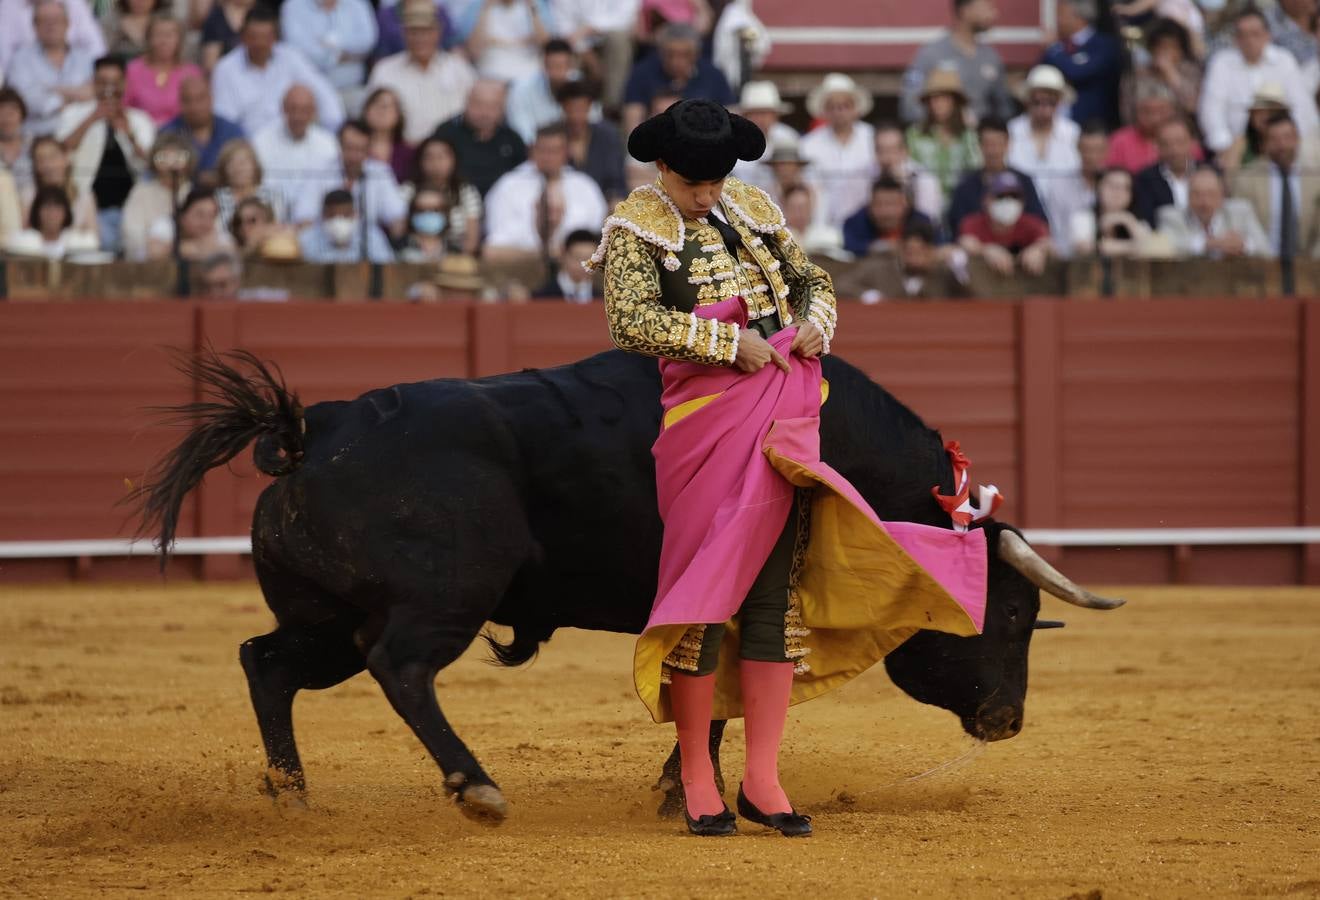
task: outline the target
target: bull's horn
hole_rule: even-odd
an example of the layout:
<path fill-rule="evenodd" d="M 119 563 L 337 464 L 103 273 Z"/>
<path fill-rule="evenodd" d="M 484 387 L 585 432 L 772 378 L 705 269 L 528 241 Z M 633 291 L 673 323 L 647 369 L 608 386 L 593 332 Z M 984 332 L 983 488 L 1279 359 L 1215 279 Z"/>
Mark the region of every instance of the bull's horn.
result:
<path fill-rule="evenodd" d="M 1078 586 L 1048 563 L 1018 534 L 1006 528 L 999 535 L 998 552 L 1001 558 L 1039 588 L 1059 599 L 1080 607 L 1096 609 L 1112 609 L 1124 605 L 1124 600 L 1101 597 Z"/>
<path fill-rule="evenodd" d="M 1051 620 L 1037 619 L 1033 624 L 1033 629 L 1039 630 L 1056 629 L 1065 627 L 1065 622 L 1056 620 Z"/>

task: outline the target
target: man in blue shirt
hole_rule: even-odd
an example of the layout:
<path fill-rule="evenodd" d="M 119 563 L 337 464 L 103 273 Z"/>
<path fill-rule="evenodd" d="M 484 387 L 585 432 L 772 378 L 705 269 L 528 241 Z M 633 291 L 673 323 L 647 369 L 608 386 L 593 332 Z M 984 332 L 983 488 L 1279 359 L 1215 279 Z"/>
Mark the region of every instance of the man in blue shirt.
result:
<path fill-rule="evenodd" d="M 1119 92 L 1124 63 L 1124 51 L 1122 43 L 1116 35 L 1098 30 L 1095 26 L 1099 12 L 1095 0 L 1058 0 L 1057 22 L 1060 39 L 1045 50 L 1040 62 L 1058 68 L 1077 94 L 1070 111 L 1071 118 L 1080 125 L 1102 120 L 1111 131 L 1122 125 L 1119 107 Z"/>
<path fill-rule="evenodd" d="M 908 227 L 919 223 L 937 234 L 935 223 L 929 217 L 913 209 L 903 184 L 889 175 L 883 175 L 873 183 L 870 202 L 845 220 L 842 227 L 845 249 L 857 256 L 862 256 L 896 249 Z"/>
<path fill-rule="evenodd" d="M 656 52 L 647 56 L 635 65 L 626 86 L 624 100 L 622 133 L 629 134 L 647 114 L 654 96 L 663 93 L 673 93 L 684 99 L 708 99 L 726 106 L 732 105 L 737 101 L 723 73 L 707 59 L 701 57 L 701 36 L 689 25 L 669 23 L 657 32 Z"/>
<path fill-rule="evenodd" d="M 231 140 L 245 138 L 245 132 L 239 125 L 214 114 L 211 91 L 208 81 L 203 76 L 189 76 L 180 85 L 180 114 L 162 126 L 162 132 L 177 132 L 191 141 L 198 156 L 198 173 L 209 173 L 214 171 L 221 148 Z"/>
<path fill-rule="evenodd" d="M 365 261 L 380 264 L 394 263 L 394 254 L 381 229 L 360 219 L 356 214 L 353 197 L 347 190 L 337 189 L 327 193 L 323 201 L 321 219 L 313 226 L 302 231 L 299 236 L 299 247 L 303 261 L 313 263 L 357 263 Z"/>

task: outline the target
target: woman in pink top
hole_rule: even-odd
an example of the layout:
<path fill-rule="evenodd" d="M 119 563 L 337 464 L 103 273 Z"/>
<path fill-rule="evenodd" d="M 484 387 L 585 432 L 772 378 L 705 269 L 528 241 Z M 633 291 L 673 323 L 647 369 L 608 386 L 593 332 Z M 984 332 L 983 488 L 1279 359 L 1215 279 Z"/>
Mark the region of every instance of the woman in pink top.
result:
<path fill-rule="evenodd" d="M 191 75 L 202 76 L 201 70 L 194 64 L 183 62 L 181 56 L 183 36 L 181 23 L 166 15 L 152 16 L 146 35 L 147 48 L 145 54 L 128 63 L 126 71 L 125 105 L 145 111 L 158 127 L 174 117 L 179 113 L 179 90 L 181 82 Z"/>

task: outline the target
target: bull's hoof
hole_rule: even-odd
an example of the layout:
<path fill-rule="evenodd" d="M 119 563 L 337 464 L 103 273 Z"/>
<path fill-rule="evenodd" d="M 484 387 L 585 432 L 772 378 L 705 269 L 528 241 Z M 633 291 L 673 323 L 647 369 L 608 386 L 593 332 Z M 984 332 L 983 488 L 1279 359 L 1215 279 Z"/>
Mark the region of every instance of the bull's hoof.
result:
<path fill-rule="evenodd" d="M 657 817 L 663 820 L 679 819 L 685 812 L 685 798 L 681 784 L 678 780 L 666 775 L 661 777 L 651 790 L 663 792 L 664 797 L 657 811 Z"/>
<path fill-rule="evenodd" d="M 308 809 L 305 784 L 300 776 L 287 773 L 275 768 L 268 768 L 264 775 L 260 791 L 271 799 L 279 809 L 302 810 Z"/>
<path fill-rule="evenodd" d="M 445 788 L 453 798 L 460 812 L 470 819 L 483 825 L 496 826 L 502 823 L 507 816 L 507 802 L 498 788 L 489 784 L 480 784 L 468 785 L 466 775 L 455 772 L 445 779 Z"/>

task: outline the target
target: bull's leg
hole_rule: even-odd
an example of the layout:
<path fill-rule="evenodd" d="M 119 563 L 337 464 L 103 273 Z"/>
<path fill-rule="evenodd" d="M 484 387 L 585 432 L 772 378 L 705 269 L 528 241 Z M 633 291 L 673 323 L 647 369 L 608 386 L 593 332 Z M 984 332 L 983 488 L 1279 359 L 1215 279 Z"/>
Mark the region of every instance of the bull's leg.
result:
<path fill-rule="evenodd" d="M 465 618 L 457 616 L 452 609 L 440 616 L 434 607 L 408 606 L 394 607 L 383 632 L 367 656 L 367 666 L 398 713 L 418 737 L 445 775 L 445 786 L 465 815 L 487 824 L 500 824 L 508 809 L 502 793 L 449 724 L 438 703 L 434 684 L 438 671 L 459 657 L 479 632 L 486 615 Z"/>
<path fill-rule="evenodd" d="M 664 795 L 658 811 L 658 816 L 663 819 L 676 818 L 682 815 L 685 809 L 685 800 L 681 777 L 680 752 L 677 742 L 662 769 L 662 773 L 653 790 L 662 791 Z M 725 790 L 725 782 L 722 775 L 720 760 L 720 749 L 725 729 L 727 725 L 727 720 L 713 720 L 711 724 L 709 748 L 715 772 L 716 787 L 722 795 Z"/>
<path fill-rule="evenodd" d="M 298 690 L 330 688 L 363 670 L 365 662 L 362 654 L 353 643 L 350 630 L 337 621 L 314 626 L 281 626 L 271 633 L 250 639 L 240 646 L 240 660 L 246 674 L 251 698 L 268 760 L 266 779 L 267 792 L 276 797 L 283 791 L 292 791 L 299 795 L 305 790 L 305 779 L 293 732 L 292 703 Z"/>

